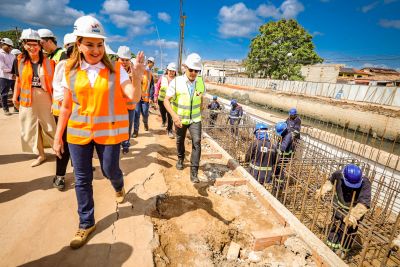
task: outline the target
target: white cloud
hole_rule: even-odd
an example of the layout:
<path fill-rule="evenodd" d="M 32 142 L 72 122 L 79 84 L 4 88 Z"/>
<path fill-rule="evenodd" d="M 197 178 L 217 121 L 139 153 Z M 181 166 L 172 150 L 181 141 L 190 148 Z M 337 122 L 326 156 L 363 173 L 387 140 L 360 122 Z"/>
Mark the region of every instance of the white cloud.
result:
<path fill-rule="evenodd" d="M 364 13 L 366 13 L 370 11 L 376 7 L 378 7 L 376 6 L 380 3 L 378 1 L 374 1 L 376 2 L 373 2 L 369 4 L 362 7 L 361 6 L 361 11 Z"/>
<path fill-rule="evenodd" d="M 369 68 L 373 67 L 378 68 L 384 68 L 389 69 L 390 67 L 388 65 L 384 64 L 377 64 L 369 63 L 365 63 L 360 67 L 363 68 Z"/>
<path fill-rule="evenodd" d="M 0 1 L 0 15 L 22 21 L 29 24 L 46 27 L 55 26 L 65 26 L 70 25 L 72 31 L 74 21 L 79 17 L 84 15 L 84 12 L 70 7 L 68 5 L 70 1 L 68 0 L 32 0 L 26 1 L 19 0 L 15 1 Z"/>
<path fill-rule="evenodd" d="M 120 42 L 126 42 L 130 39 L 126 36 L 116 35 L 111 35 L 113 36 L 108 36 L 107 39 L 107 43 Z"/>
<path fill-rule="evenodd" d="M 220 22 L 218 31 L 224 38 L 235 37 L 250 37 L 251 33 L 255 32 L 262 23 L 261 18 L 268 18 L 279 19 L 283 18 L 288 19 L 294 18 L 305 9 L 303 5 L 299 0 L 286 0 L 278 7 L 272 4 L 262 4 L 255 10 L 246 7 L 244 3 L 240 2 L 230 6 L 224 6 L 220 9 L 218 18 Z"/>
<path fill-rule="evenodd" d="M 171 17 L 168 13 L 164 12 L 159 12 L 158 15 L 158 19 L 167 23 L 170 23 L 171 21 Z"/>
<path fill-rule="evenodd" d="M 168 41 L 164 39 L 161 39 L 157 40 L 148 40 L 143 42 L 144 45 L 149 46 L 155 46 L 159 47 L 160 46 L 168 49 L 177 48 L 179 44 L 177 43 L 179 42 L 172 41 Z"/>
<path fill-rule="evenodd" d="M 314 31 L 314 32 L 310 34 L 315 37 L 316 36 L 322 36 L 325 34 L 323 33 L 318 31 Z"/>
<path fill-rule="evenodd" d="M 379 25 L 385 28 L 391 28 L 400 29 L 400 20 L 392 20 L 382 19 L 381 21 L 380 19 Z"/>
<path fill-rule="evenodd" d="M 151 22 L 151 16 L 146 11 L 138 10 L 131 10 L 128 0 L 106 0 L 103 4 L 103 9 L 101 12 L 108 15 L 113 23 L 120 28 L 127 28 L 127 36 L 134 36 L 149 33 L 153 31 L 153 29 L 148 27 Z"/>

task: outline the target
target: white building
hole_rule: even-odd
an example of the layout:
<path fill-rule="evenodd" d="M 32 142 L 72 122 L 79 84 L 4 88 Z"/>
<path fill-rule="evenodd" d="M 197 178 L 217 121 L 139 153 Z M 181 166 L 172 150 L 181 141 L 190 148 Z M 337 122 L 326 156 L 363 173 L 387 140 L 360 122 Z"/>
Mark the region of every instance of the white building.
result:
<path fill-rule="evenodd" d="M 203 63 L 203 75 L 208 76 L 220 76 L 218 77 L 227 76 L 242 76 L 245 71 L 245 67 L 241 61 L 223 61 L 209 60 L 205 60 Z"/>

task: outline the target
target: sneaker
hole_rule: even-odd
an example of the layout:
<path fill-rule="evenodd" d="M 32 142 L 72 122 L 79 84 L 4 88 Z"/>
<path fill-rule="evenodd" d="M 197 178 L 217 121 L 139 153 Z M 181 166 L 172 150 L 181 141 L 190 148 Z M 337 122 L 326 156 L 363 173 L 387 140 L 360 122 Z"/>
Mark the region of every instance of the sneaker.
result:
<path fill-rule="evenodd" d="M 86 242 L 89 235 L 95 230 L 96 226 L 97 225 L 93 225 L 92 227 L 85 229 L 78 229 L 74 237 L 71 241 L 70 243 L 70 247 L 73 249 L 77 249 L 84 245 Z"/>
<path fill-rule="evenodd" d="M 10 110 L 4 110 L 4 115 L 9 116 L 13 115 L 8 111 Z"/>
<path fill-rule="evenodd" d="M 144 127 L 145 131 L 149 131 L 149 127 L 148 124 L 144 124 Z"/>
<path fill-rule="evenodd" d="M 138 136 L 138 131 L 134 131 L 132 135 L 132 138 L 137 138 Z"/>
<path fill-rule="evenodd" d="M 176 164 L 176 168 L 179 170 L 183 170 L 184 168 L 183 161 L 185 160 L 181 159 L 178 159 L 177 163 Z"/>
<path fill-rule="evenodd" d="M 18 110 L 15 106 L 14 108 L 14 113 L 19 113 L 19 108 Z"/>
<path fill-rule="evenodd" d="M 123 187 L 122 190 L 117 192 L 116 193 L 116 201 L 118 204 L 122 204 L 124 202 L 125 194 L 125 190 Z"/>
<path fill-rule="evenodd" d="M 192 183 L 199 183 L 200 181 L 198 177 L 198 170 L 196 169 L 192 169 L 191 172 L 190 179 Z"/>
<path fill-rule="evenodd" d="M 65 188 L 65 177 L 63 176 L 55 176 L 53 179 L 53 187 L 58 189 L 59 191 L 63 191 Z"/>
<path fill-rule="evenodd" d="M 122 150 L 123 155 L 124 154 L 128 154 L 129 152 L 129 147 L 123 147 Z"/>
<path fill-rule="evenodd" d="M 174 139 L 175 138 L 173 132 L 172 131 L 168 131 L 168 137 L 172 139 Z"/>
<path fill-rule="evenodd" d="M 162 122 L 161 128 L 162 127 L 166 127 L 166 122 Z"/>

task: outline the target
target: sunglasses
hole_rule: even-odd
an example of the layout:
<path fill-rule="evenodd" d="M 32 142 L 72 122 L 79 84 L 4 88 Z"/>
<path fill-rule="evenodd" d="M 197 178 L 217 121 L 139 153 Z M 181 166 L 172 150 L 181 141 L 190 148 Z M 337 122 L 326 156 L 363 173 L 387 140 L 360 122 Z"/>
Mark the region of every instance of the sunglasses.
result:
<path fill-rule="evenodd" d="M 192 72 L 199 73 L 200 71 L 201 70 L 196 70 L 188 68 L 188 71 L 192 73 Z"/>

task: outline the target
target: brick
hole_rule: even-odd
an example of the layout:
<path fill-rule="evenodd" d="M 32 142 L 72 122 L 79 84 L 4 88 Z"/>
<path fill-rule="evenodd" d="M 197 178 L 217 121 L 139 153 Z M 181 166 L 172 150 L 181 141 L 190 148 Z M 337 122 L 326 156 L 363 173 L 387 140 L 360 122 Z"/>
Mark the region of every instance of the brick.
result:
<path fill-rule="evenodd" d="M 237 168 L 238 164 L 235 160 L 231 159 L 229 159 L 227 163 L 227 167 L 232 170 L 235 170 Z"/>
<path fill-rule="evenodd" d="M 220 159 L 222 158 L 222 154 L 218 153 L 211 153 L 207 154 L 203 154 L 200 156 L 204 159 Z"/>
<path fill-rule="evenodd" d="M 237 186 L 245 185 L 247 181 L 246 180 L 241 178 L 236 178 L 230 177 L 228 178 L 222 178 L 216 179 L 214 186 L 228 185 Z"/>
<path fill-rule="evenodd" d="M 255 231 L 251 232 L 252 235 L 254 239 L 253 248 L 253 250 L 257 251 L 262 250 L 270 246 L 275 245 L 280 245 L 284 243 L 289 236 L 294 235 L 294 233 L 292 229 L 288 227 L 284 227 L 286 228 L 277 228 L 268 230 L 260 231 Z"/>
<path fill-rule="evenodd" d="M 232 241 L 230 244 L 227 255 L 227 260 L 230 261 L 235 261 L 238 257 L 240 249 L 240 245 Z"/>

